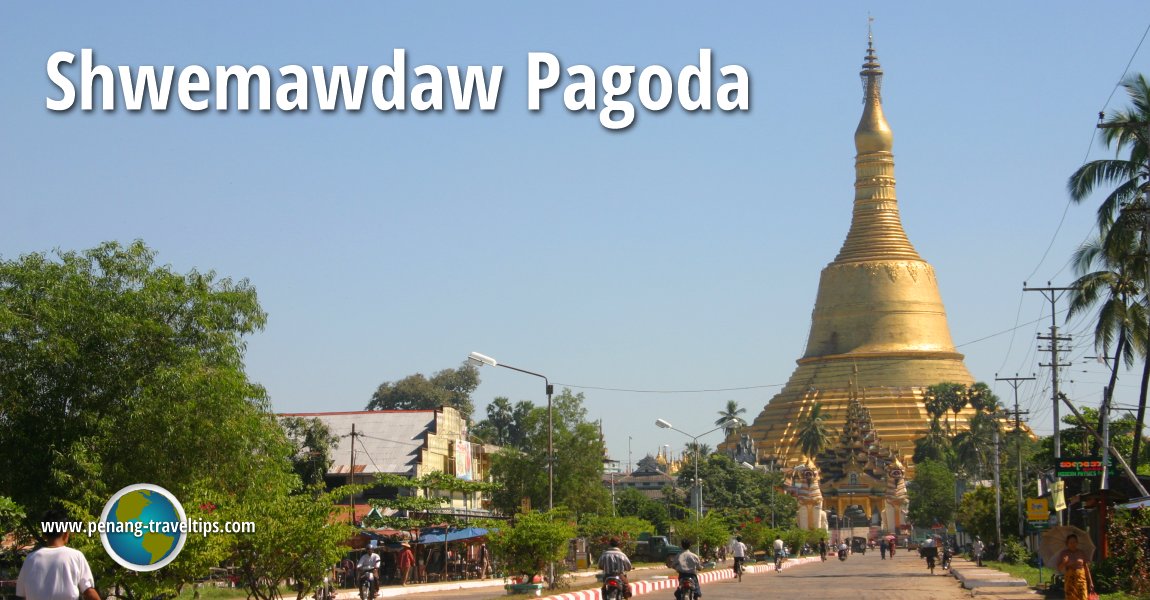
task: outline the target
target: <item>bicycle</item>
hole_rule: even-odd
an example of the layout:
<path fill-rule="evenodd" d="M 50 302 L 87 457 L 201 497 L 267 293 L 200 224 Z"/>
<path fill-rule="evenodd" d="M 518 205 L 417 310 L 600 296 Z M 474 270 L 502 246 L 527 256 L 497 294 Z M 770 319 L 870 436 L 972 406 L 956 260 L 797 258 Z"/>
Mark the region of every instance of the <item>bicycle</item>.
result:
<path fill-rule="evenodd" d="M 744 557 L 734 557 L 734 571 L 735 575 L 740 582 L 742 581 L 743 571 L 743 565 Z"/>
<path fill-rule="evenodd" d="M 776 553 L 775 558 L 775 566 L 776 572 L 780 572 L 781 570 L 783 558 L 783 553 Z"/>

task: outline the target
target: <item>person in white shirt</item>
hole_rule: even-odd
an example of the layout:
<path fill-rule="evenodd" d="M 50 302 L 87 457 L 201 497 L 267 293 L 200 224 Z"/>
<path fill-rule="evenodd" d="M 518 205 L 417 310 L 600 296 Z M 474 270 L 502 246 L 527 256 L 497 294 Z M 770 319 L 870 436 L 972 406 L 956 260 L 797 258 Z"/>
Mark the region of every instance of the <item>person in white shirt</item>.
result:
<path fill-rule="evenodd" d="M 90 568 L 82 552 L 67 546 L 71 533 L 61 533 L 58 529 L 54 532 L 44 532 L 45 545 L 29 554 L 20 570 L 16 584 L 15 595 L 30 600 L 101 600 Z M 66 515 L 59 511 L 47 511 L 41 523 L 64 523 L 68 520 Z"/>
<path fill-rule="evenodd" d="M 381 562 L 381 558 L 376 552 L 374 548 L 369 548 L 368 552 L 361 557 L 357 565 L 357 569 L 361 578 L 366 573 L 371 572 L 373 576 L 372 582 L 370 588 L 371 597 L 374 597 L 379 585 L 379 569 Z"/>
<path fill-rule="evenodd" d="M 732 551 L 732 555 L 734 558 L 734 569 L 736 576 L 745 561 L 747 547 L 742 541 L 741 536 L 736 536 L 735 541 L 731 546 Z"/>
<path fill-rule="evenodd" d="M 702 597 L 702 592 L 697 572 L 702 566 L 699 556 L 691 552 L 690 553 L 691 541 L 685 539 L 682 543 L 682 552 L 672 559 L 672 567 L 678 572 L 680 582 L 684 579 L 688 578 L 692 580 L 696 591 L 696 595 Z M 677 600 L 691 600 L 690 598 L 680 598 L 680 591 L 676 589 L 675 596 Z"/>
<path fill-rule="evenodd" d="M 974 541 L 972 545 L 972 550 L 978 566 L 982 567 L 982 557 L 984 550 L 984 545 L 980 537 L 981 536 L 976 536 Z"/>

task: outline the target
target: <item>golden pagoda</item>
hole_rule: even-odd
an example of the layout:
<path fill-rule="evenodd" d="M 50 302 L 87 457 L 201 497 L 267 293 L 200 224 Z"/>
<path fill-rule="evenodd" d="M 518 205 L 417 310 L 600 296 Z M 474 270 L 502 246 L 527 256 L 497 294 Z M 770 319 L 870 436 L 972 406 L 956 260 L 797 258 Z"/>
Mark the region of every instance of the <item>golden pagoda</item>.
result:
<path fill-rule="evenodd" d="M 915 439 L 925 434 L 930 418 L 922 401 L 926 387 L 941 382 L 974 383 L 952 341 L 934 270 L 916 251 L 902 228 L 896 197 L 891 129 L 884 116 L 881 99 L 882 71 L 871 40 L 861 74 L 865 89 L 863 114 L 855 133 L 855 194 L 851 226 L 839 254 L 822 271 L 806 350 L 786 385 L 768 403 L 749 428 L 738 431 L 752 438 L 760 463 L 785 468 L 806 464 L 796 437 L 800 426 L 816 403 L 821 403 L 828 427 L 837 435 L 844 427 L 850 402 L 854 396 L 868 409 L 874 431 L 902 464 L 909 465 Z M 963 429 L 974 412 L 968 407 L 958 415 L 958 428 Z M 739 441 L 733 436 L 720 446 L 729 452 Z M 834 493 L 824 487 L 822 494 Z"/>

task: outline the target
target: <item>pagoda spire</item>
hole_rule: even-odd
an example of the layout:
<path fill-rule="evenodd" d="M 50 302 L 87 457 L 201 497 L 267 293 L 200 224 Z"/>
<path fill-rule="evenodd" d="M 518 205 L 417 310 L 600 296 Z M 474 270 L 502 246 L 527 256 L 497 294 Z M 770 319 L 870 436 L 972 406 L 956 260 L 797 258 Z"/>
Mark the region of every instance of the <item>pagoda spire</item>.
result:
<path fill-rule="evenodd" d="M 855 134 L 856 158 L 855 200 L 851 228 L 835 261 L 839 263 L 873 260 L 921 260 L 903 229 L 898 209 L 895 188 L 893 152 L 893 135 L 883 113 L 881 91 L 883 71 L 873 46 L 873 38 L 868 29 L 868 48 L 860 74 L 864 89 L 864 110 Z"/>

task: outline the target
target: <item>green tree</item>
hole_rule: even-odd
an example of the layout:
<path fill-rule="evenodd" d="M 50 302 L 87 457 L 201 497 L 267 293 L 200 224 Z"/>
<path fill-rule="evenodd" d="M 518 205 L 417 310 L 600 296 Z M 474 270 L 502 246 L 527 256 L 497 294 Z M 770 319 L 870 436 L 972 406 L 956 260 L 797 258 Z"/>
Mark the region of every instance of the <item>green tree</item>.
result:
<path fill-rule="evenodd" d="M 782 473 L 769 472 L 743 467 L 725 454 L 712 454 L 699 462 L 699 477 L 703 483 L 703 505 L 710 511 L 722 516 L 747 510 L 749 516 L 781 523 L 796 523 L 797 503 L 793 497 L 782 491 L 784 485 Z M 693 467 L 681 469 L 678 475 L 678 485 L 684 489 L 689 489 L 694 477 Z"/>
<path fill-rule="evenodd" d="M 972 535 L 979 535 L 985 540 L 996 540 L 996 494 L 994 488 L 980 486 L 964 494 L 956 516 L 964 531 Z M 1017 511 L 1013 510 L 1017 501 L 1017 492 L 1012 486 L 1003 485 L 1001 491 L 1001 530 L 1005 539 L 1013 533 L 1017 537 L 1018 525 Z"/>
<path fill-rule="evenodd" d="M 950 464 L 954 461 L 952 445 L 943 430 L 938 418 L 932 416 L 926 435 L 914 441 L 915 447 L 912 459 L 916 465 L 926 461 L 932 461 Z"/>
<path fill-rule="evenodd" d="M 548 563 L 561 561 L 566 555 L 568 540 L 576 535 L 575 527 L 565 520 L 547 513 L 531 511 L 518 514 L 511 523 L 491 532 L 489 538 L 495 556 L 505 564 L 510 572 L 522 574 L 530 581 L 534 576 L 543 572 Z"/>
<path fill-rule="evenodd" d="M 1147 315 L 1145 307 L 1139 300 L 1143 292 L 1143 275 L 1146 271 L 1144 256 L 1138 248 L 1138 228 L 1126 221 L 1136 216 L 1132 213 L 1123 213 L 1114 227 L 1105 235 L 1086 242 L 1076 250 L 1072 262 L 1080 276 L 1072 285 L 1071 302 L 1067 319 L 1098 305 L 1094 332 L 1095 350 L 1107 358 L 1111 370 L 1103 403 L 1108 404 L 1112 398 L 1120 367 L 1132 368 L 1136 349 L 1145 347 L 1146 339 Z M 1096 427 L 1103 427 L 1100 421 Z"/>
<path fill-rule="evenodd" d="M 476 481 L 466 481 L 441 471 L 435 471 L 420 477 L 411 477 L 390 473 L 377 474 L 373 484 L 383 489 L 387 499 L 372 499 L 368 502 L 381 514 L 390 509 L 396 513 L 391 516 L 373 516 L 363 524 L 372 527 L 384 527 L 400 530 L 410 530 L 441 523 L 456 526 L 465 522 L 466 517 L 457 517 L 442 509 L 450 503 L 455 494 L 474 498 L 479 494 L 491 493 L 499 488 L 498 484 Z"/>
<path fill-rule="evenodd" d="M 444 406 L 455 407 L 465 419 L 470 421 L 474 410 L 471 395 L 480 383 L 478 368 L 466 363 L 456 369 L 444 369 L 427 378 L 422 374 L 414 374 L 395 382 L 385 382 L 379 385 L 366 406 L 366 410 L 429 410 Z"/>
<path fill-rule="evenodd" d="M 568 388 L 553 396 L 554 505 L 567 507 L 578 517 L 584 514 L 605 513 L 610 512 L 610 493 L 602 484 L 604 446 L 596 424 L 587 421 L 583 393 L 573 394 Z M 505 514 L 511 514 L 520 509 L 522 499 L 527 498 L 533 508 L 547 507 L 548 494 L 547 459 L 547 407 L 533 407 L 524 419 L 525 439 L 523 449 L 503 448 L 492 460 L 492 477 L 502 486 L 493 496 L 494 505 Z"/>
<path fill-rule="evenodd" d="M 717 412 L 721 417 L 714 422 L 714 426 L 723 426 L 725 436 L 728 437 L 736 430 L 746 425 L 746 423 L 739 415 L 746 413 L 746 409 L 739 407 L 737 401 L 732 400 L 728 400 L 724 409 Z"/>
<path fill-rule="evenodd" d="M 967 402 L 966 395 L 966 386 L 956 383 L 944 382 L 929 386 L 924 395 L 924 404 L 931 417 L 940 418 L 952 410 L 955 414 L 955 420 Z M 948 430 L 954 435 L 953 427 L 948 423 Z"/>
<path fill-rule="evenodd" d="M 1106 240 L 1103 246 L 1112 249 L 1124 246 L 1141 233 L 1134 232 L 1140 228 L 1141 214 L 1150 202 L 1150 85 L 1142 74 L 1133 74 L 1121 82 L 1133 106 L 1115 111 L 1102 124 L 1102 141 L 1116 152 L 1116 158 L 1090 161 L 1074 172 L 1068 180 L 1068 190 L 1073 201 L 1082 202 L 1100 188 L 1114 186 L 1096 210 L 1099 235 Z M 1150 353 L 1143 347 L 1142 352 L 1144 360 L 1138 412 L 1136 444 L 1140 445 L 1150 381 Z M 1134 279 L 1141 279 L 1141 291 L 1145 301 L 1149 301 L 1147 282 L 1144 278 L 1145 268 L 1131 269 L 1127 266 L 1127 271 L 1134 274 Z M 1132 456 L 1135 470 L 1140 458 L 1135 451 Z M 1107 326 L 1115 326 L 1121 319 L 1110 320 Z M 1135 259 L 1128 257 L 1120 261 L 1134 263 Z M 1117 241 L 1107 239 L 1113 236 L 1119 237 Z M 1131 211 L 1123 210 L 1128 205 Z"/>
<path fill-rule="evenodd" d="M 331 521 L 337 500 L 354 491 L 362 491 L 363 486 L 350 486 L 314 496 L 308 494 L 269 493 L 259 500 L 245 505 L 241 519 L 260 523 L 255 531 L 237 540 L 229 560 L 236 565 L 240 583 L 250 598 L 261 600 L 278 600 L 280 584 L 289 580 L 295 582 L 296 600 L 302 600 L 321 584 L 331 565 L 336 564 L 347 548 L 343 545 L 358 531 L 350 525 Z"/>
<path fill-rule="evenodd" d="M 616 510 L 618 515 L 622 517 L 635 517 L 651 523 L 658 534 L 666 534 L 671 520 L 667 505 L 663 502 L 649 498 L 637 489 L 629 487 L 616 492 Z"/>
<path fill-rule="evenodd" d="M 325 482 L 324 477 L 333 461 L 332 454 L 333 449 L 338 443 L 338 436 L 333 434 L 324 422 L 318 418 L 286 417 L 280 419 L 280 423 L 293 447 L 291 458 L 294 469 L 305 487 L 322 486 Z"/>
<path fill-rule="evenodd" d="M 592 556 L 599 556 L 608 546 L 610 539 L 614 538 L 620 542 L 620 549 L 629 555 L 634 552 L 636 542 L 642 533 L 655 534 L 655 527 L 651 522 L 632 516 L 622 516 L 616 517 L 595 515 L 587 518 L 577 528 L 579 537 L 587 538 Z"/>
<path fill-rule="evenodd" d="M 800 447 L 804 455 L 813 460 L 823 449 L 831 443 L 831 432 L 825 422 L 826 416 L 822 411 L 822 404 L 816 401 L 809 413 L 802 421 L 799 427 L 798 436 Z"/>
<path fill-rule="evenodd" d="M 690 541 L 692 545 L 692 551 L 698 554 L 702 554 L 702 548 L 705 544 L 712 551 L 728 541 L 730 534 L 730 525 L 716 513 L 709 513 L 697 521 L 693 517 L 673 522 L 672 527 L 675 532 L 675 539 L 681 544 L 685 541 Z"/>
<path fill-rule="evenodd" d="M 936 523 L 947 523 L 953 519 L 955 510 L 955 477 L 949 466 L 944 463 L 930 460 L 917 464 L 915 478 L 910 483 L 908 491 L 910 500 L 908 512 L 909 519 L 918 527 L 928 527 Z"/>
<path fill-rule="evenodd" d="M 534 406 L 530 401 L 520 401 L 513 406 L 506 397 L 498 397 L 486 407 L 487 418 L 476 424 L 472 429 L 472 433 L 486 443 L 523 450 L 527 449 L 530 424 L 529 419 Z"/>
<path fill-rule="evenodd" d="M 265 317 L 248 282 L 216 281 L 213 273 L 181 275 L 154 264 L 154 252 L 139 241 L 126 248 L 111 242 L 85 252 L 60 252 L 55 258 L 40 253 L 0 262 L 0 414 L 5 425 L 0 430 L 0 490 L 35 516 L 50 506 L 71 505 L 73 514 L 100 508 L 120 481 L 108 481 L 108 470 L 123 471 L 108 459 L 143 453 L 148 461 L 132 460 L 128 465 L 179 458 L 177 453 L 164 452 L 172 438 L 159 445 L 149 436 L 176 422 L 165 417 L 153 426 L 137 421 L 136 412 L 156 403 L 181 413 L 187 405 L 210 401 L 209 391 L 243 406 L 263 407 L 264 390 L 247 382 L 242 371 L 242 337 L 262 328 Z M 129 437 L 110 447 L 112 435 Z M 206 466 L 187 470 L 196 474 Z M 143 480 L 136 474 L 130 482 Z"/>
<path fill-rule="evenodd" d="M 288 458 L 292 449 L 269 407 L 264 389 L 248 380 L 243 369 L 244 338 L 262 328 L 266 319 L 251 284 L 193 270 L 183 275 L 156 263 L 155 252 L 139 241 L 126 246 L 109 242 L 89 250 L 31 254 L 0 262 L 0 470 L 0 493 L 22 507 L 31 521 L 51 507 L 63 507 L 74 520 L 96 520 L 109 496 L 127 485 L 145 481 L 165 487 L 181 500 L 189 519 L 228 520 L 251 513 L 259 528 L 269 522 L 246 508 L 271 494 L 299 489 Z M 97 580 L 105 587 L 118 586 L 126 599 L 168 597 L 224 559 L 241 536 L 190 536 L 178 558 L 162 570 L 135 575 L 115 565 L 90 537 L 74 538 L 74 544 L 87 553 Z"/>

